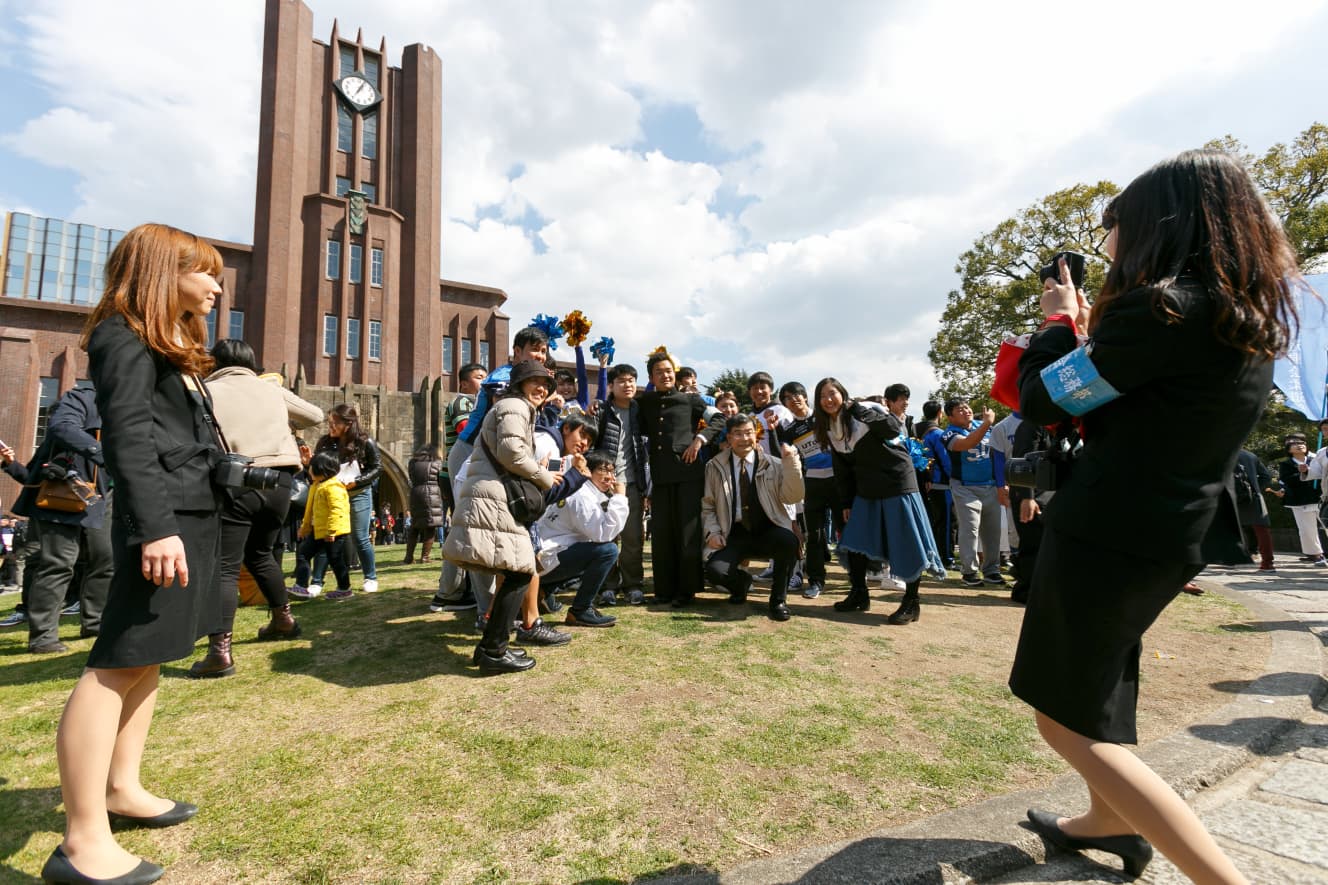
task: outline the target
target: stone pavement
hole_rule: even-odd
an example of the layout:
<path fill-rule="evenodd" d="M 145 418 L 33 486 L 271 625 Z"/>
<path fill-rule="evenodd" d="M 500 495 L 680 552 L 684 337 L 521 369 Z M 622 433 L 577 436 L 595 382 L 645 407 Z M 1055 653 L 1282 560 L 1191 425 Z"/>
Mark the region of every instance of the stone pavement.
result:
<path fill-rule="evenodd" d="M 1197 579 L 1201 585 L 1239 600 L 1250 612 L 1249 621 L 1270 632 L 1272 645 L 1265 673 L 1222 709 L 1168 737 L 1141 748 L 1140 755 L 1191 803 L 1245 875 L 1254 883 L 1328 883 L 1328 649 L 1328 571 L 1280 556 L 1276 574 L 1260 573 L 1251 568 L 1211 568 Z M 841 883 L 1126 883 L 1116 856 L 1094 852 L 1048 855 L 1044 841 L 1020 824 L 1030 806 L 1075 813 L 1087 806 L 1087 795 L 1076 775 L 1066 775 L 1044 789 L 1013 794 L 850 841 L 808 848 L 789 856 L 757 859 L 725 873 L 650 880 L 654 883 L 743 885 Z M 1138 882 L 1161 885 L 1189 881 L 1159 854 Z"/>

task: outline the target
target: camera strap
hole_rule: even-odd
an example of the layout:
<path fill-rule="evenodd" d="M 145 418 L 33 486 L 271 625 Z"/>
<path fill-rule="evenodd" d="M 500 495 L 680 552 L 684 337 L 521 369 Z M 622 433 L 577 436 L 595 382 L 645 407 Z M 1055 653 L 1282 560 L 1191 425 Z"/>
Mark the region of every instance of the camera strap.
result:
<path fill-rule="evenodd" d="M 233 452 L 227 441 L 219 423 L 216 419 L 213 400 L 204 380 L 199 376 L 195 374 L 190 376 L 193 380 L 196 387 L 192 391 L 182 376 L 182 381 L 188 393 L 202 405 L 205 423 L 209 426 L 223 451 L 229 453 Z"/>

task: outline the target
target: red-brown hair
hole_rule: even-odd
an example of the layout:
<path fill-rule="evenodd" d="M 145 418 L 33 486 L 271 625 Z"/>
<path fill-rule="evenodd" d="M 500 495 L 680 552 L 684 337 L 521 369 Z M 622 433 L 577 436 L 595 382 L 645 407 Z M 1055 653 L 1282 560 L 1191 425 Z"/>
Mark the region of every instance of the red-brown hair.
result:
<path fill-rule="evenodd" d="M 162 224 L 146 223 L 129 230 L 112 252 L 106 264 L 106 290 L 86 323 L 81 342 L 85 351 L 93 330 L 104 320 L 117 314 L 124 317 L 129 327 L 152 350 L 162 355 L 183 373 L 204 375 L 212 370 L 213 360 L 206 350 L 206 329 L 204 317 L 181 310 L 179 294 L 179 280 L 182 275 L 197 272 L 219 275 L 223 266 L 220 254 L 214 247 L 193 234 Z"/>

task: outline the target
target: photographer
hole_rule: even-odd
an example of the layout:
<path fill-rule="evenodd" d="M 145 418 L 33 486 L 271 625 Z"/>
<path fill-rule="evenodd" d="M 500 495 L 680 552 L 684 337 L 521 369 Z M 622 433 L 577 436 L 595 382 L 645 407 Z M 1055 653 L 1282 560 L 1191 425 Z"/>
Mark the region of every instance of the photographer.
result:
<path fill-rule="evenodd" d="M 40 544 L 27 605 L 30 652 L 38 654 L 61 653 L 68 649 L 59 639 L 59 620 L 66 593 L 75 577 L 75 569 L 82 547 L 86 558 L 81 587 L 80 637 L 97 636 L 113 570 L 110 533 L 111 487 L 100 440 L 102 421 L 92 389 L 74 388 L 65 394 L 50 413 L 46 437 L 26 467 L 27 481 L 12 510 L 41 525 L 34 527 Z M 70 512 L 38 505 L 39 485 L 43 479 L 60 480 L 69 474 L 93 483 L 98 496 L 82 511 Z"/>
<path fill-rule="evenodd" d="M 1073 819 L 1030 809 L 1029 818 L 1035 831 L 1061 850 L 1095 848 L 1119 855 L 1129 876 L 1141 875 L 1156 846 L 1195 883 L 1244 883 L 1244 879 L 1175 790 L 1121 744 L 1137 742 L 1135 719 L 1142 634 L 1206 562 L 1247 562 L 1229 482 L 1241 444 L 1255 424 L 1270 393 L 1274 357 L 1285 347 L 1294 313 L 1288 280 L 1299 272 L 1285 235 L 1238 160 L 1223 152 L 1200 150 L 1163 161 L 1137 178 L 1109 203 L 1102 220 L 1111 264 L 1101 293 L 1091 310 L 1063 262 L 1058 278 L 1047 278 L 1040 304 L 1047 319 L 1019 363 L 1020 412 L 1032 423 L 1053 424 L 1079 416 L 1085 445 L 1050 508 L 1009 684 L 1013 693 L 1034 707 L 1041 736 L 1085 779 L 1091 805 Z M 1205 428 L 1189 440 L 1184 457 L 1160 458 L 1139 436 L 1161 414 L 1175 426 Z M 1081 347 L 1075 336 L 1080 327 L 1093 336 Z"/>
<path fill-rule="evenodd" d="M 303 466 L 291 427 L 306 428 L 323 420 L 323 411 L 275 383 L 259 377 L 256 357 L 251 347 L 241 339 L 218 340 L 211 351 L 217 369 L 205 379 L 215 415 L 232 453 L 252 459 L 244 473 L 244 485 L 224 489 L 221 516 L 221 553 L 218 572 L 222 597 L 222 620 L 219 630 L 209 634 L 209 653 L 189 669 L 192 678 L 215 678 L 235 673 L 231 647 L 232 630 L 238 603 L 238 577 L 242 561 L 269 605 L 271 622 L 258 630 L 258 639 L 268 640 L 299 637 L 301 629 L 291 614 L 284 576 L 272 552 L 285 523 L 292 496 L 291 478 Z"/>

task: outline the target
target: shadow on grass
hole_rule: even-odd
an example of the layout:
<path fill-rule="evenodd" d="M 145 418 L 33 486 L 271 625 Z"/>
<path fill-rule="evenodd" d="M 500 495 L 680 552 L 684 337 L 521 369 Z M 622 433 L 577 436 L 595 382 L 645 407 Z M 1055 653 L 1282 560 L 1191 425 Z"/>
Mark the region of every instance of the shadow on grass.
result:
<path fill-rule="evenodd" d="M 40 878 L 17 869 L 8 861 L 25 848 L 33 835 L 40 833 L 63 833 L 64 816 L 56 810 L 62 800 L 59 787 L 10 790 L 7 779 L 0 777 L 0 819 L 6 822 L 0 829 L 0 875 L 4 882 L 29 883 L 42 882 Z"/>
<path fill-rule="evenodd" d="M 763 861 L 753 861 L 743 878 L 811 885 L 878 882 L 888 878 L 892 881 L 942 882 L 951 880 L 956 872 L 980 881 L 992 876 L 1036 863 L 1037 858 L 1007 843 L 973 839 L 867 837 L 854 841 L 794 877 L 791 870 L 780 866 L 766 870 L 762 868 Z M 576 885 L 625 885 L 629 882 L 662 885 L 710 885 L 721 881 L 719 872 L 683 866 L 660 871 L 632 880 L 598 878 L 579 881 Z"/>
<path fill-rule="evenodd" d="M 0 646 L 0 686 L 27 685 L 42 682 L 76 679 L 81 673 L 86 662 L 90 644 L 75 644 L 71 639 L 69 651 L 52 655 L 29 656 L 25 633 L 16 643 Z M 18 657 L 32 657 L 29 661 L 17 662 Z"/>

